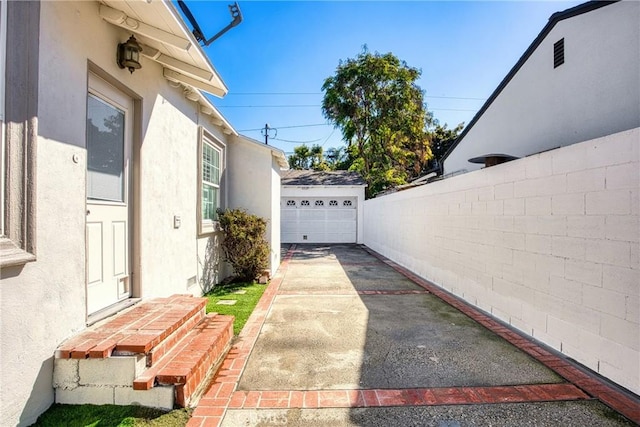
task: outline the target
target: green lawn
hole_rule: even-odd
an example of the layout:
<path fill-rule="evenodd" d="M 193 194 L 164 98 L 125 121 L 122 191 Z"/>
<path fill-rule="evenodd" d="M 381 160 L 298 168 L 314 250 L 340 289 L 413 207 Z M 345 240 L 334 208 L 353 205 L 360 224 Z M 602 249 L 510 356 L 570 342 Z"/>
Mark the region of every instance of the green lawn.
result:
<path fill-rule="evenodd" d="M 34 426 L 39 427 L 167 427 L 184 427 L 190 417 L 190 410 L 180 409 L 169 412 L 138 406 L 92 405 L 66 405 L 54 404 L 44 413 L 40 416 Z M 235 316 L 234 327 L 234 336 L 239 334 L 266 289 L 266 285 L 244 283 L 225 287 L 218 286 L 206 295 L 209 300 L 206 311 Z M 236 305 L 216 305 L 219 300 L 236 300 Z M 245 290 L 244 294 L 234 292 Z"/>
<path fill-rule="evenodd" d="M 115 427 L 119 426 L 126 427 L 184 427 L 189 420 L 191 410 L 183 409 L 174 410 L 169 412 L 140 406 L 92 405 L 67 405 L 55 404 L 39 417 L 34 426 L 39 427 Z"/>
<path fill-rule="evenodd" d="M 207 312 L 216 312 L 220 314 L 231 315 L 235 316 L 234 327 L 234 335 L 238 335 L 244 326 L 247 320 L 253 311 L 256 305 L 266 289 L 266 285 L 244 283 L 226 287 L 216 287 L 204 296 L 209 299 L 206 309 Z M 236 300 L 236 305 L 218 305 L 217 302 L 221 300 Z M 237 294 L 233 292 L 246 291 L 244 294 Z"/>

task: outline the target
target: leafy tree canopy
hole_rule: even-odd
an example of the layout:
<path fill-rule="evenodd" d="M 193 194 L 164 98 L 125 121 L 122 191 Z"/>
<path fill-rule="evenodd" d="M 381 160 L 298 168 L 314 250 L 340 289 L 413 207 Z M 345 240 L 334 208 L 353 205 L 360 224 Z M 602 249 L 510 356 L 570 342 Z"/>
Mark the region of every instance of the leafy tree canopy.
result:
<path fill-rule="evenodd" d="M 402 184 L 420 175 L 432 155 L 426 130 L 427 114 L 423 99 L 423 92 L 416 82 L 421 72 L 417 69 L 409 66 L 391 53 L 383 54 L 369 52 L 366 48 L 355 58 L 340 62 L 335 75 L 326 79 L 322 87 L 324 94 L 322 109 L 323 115 L 342 131 L 343 138 L 355 157 L 351 169 L 360 172 L 368 183 L 368 195 L 372 196 L 390 186 Z"/>
<path fill-rule="evenodd" d="M 324 155 L 323 147 L 315 144 L 310 148 L 304 144 L 299 146 L 294 147 L 294 153 L 288 157 L 289 164 L 292 169 L 303 170 L 328 170 L 329 166 L 326 161 Z"/>
<path fill-rule="evenodd" d="M 433 156 L 428 165 L 428 169 L 431 169 L 442 166 L 442 158 L 453 144 L 464 127 L 464 123 L 461 123 L 452 129 L 449 129 L 447 124 L 441 125 L 430 112 L 429 115 L 426 128 L 430 138 L 430 146 Z"/>

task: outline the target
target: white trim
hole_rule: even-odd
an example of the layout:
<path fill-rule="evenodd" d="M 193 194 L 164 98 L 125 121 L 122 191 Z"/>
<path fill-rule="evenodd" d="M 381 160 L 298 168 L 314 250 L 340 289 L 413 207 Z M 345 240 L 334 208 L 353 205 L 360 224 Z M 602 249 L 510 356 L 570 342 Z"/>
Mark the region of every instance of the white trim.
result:
<path fill-rule="evenodd" d="M 202 214 L 203 206 L 203 197 L 202 188 L 204 184 L 215 186 L 211 181 L 204 181 L 203 174 L 203 151 L 206 144 L 219 153 L 219 184 L 217 185 L 218 193 L 217 205 L 216 209 L 220 208 L 224 209 L 227 204 L 224 177 L 224 172 L 226 168 L 226 146 L 224 143 L 201 127 L 199 132 L 198 151 L 198 189 L 197 193 L 198 197 L 197 212 L 198 235 L 203 235 L 212 233 L 217 231 L 218 222 L 203 218 Z"/>
<path fill-rule="evenodd" d="M 162 53 L 159 50 L 145 44 L 141 44 L 142 50 L 141 54 L 146 57 L 167 67 L 202 80 L 210 81 L 214 77 L 213 73 L 207 70 L 194 66 Z"/>
<path fill-rule="evenodd" d="M 163 72 L 164 77 L 168 80 L 177 83 L 182 83 L 197 89 L 199 89 L 211 94 L 221 97 L 226 96 L 226 91 L 218 87 L 211 84 L 195 78 L 186 75 L 178 72 L 174 70 L 164 67 Z"/>
<path fill-rule="evenodd" d="M 175 35 L 142 22 L 130 17 L 124 12 L 105 5 L 101 3 L 99 11 L 99 16 L 106 21 L 117 26 L 147 37 L 162 43 L 167 44 L 184 51 L 188 51 L 192 44 L 190 40 L 184 39 Z"/>

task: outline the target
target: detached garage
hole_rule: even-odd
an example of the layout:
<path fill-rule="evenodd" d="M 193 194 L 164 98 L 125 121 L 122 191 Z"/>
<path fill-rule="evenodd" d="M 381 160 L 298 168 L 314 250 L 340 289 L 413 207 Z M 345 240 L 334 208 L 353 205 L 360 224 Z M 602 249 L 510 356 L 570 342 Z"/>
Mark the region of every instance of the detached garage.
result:
<path fill-rule="evenodd" d="M 291 170 L 283 172 L 281 180 L 281 243 L 362 243 L 363 223 L 363 210 L 366 183 L 358 173 L 345 171 L 324 171 Z"/>

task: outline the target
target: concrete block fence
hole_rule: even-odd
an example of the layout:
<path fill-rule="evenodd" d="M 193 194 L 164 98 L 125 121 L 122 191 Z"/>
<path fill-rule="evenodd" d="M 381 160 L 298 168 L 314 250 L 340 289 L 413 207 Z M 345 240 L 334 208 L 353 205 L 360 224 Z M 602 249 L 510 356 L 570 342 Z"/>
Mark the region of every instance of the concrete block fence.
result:
<path fill-rule="evenodd" d="M 366 201 L 364 211 L 364 242 L 367 246 L 540 341 L 550 346 L 635 393 L 640 394 L 640 264 L 639 260 L 640 210 L 640 128 L 631 130 L 550 151 Z"/>

